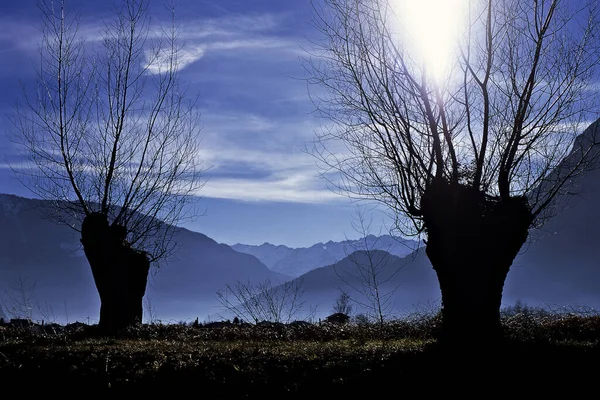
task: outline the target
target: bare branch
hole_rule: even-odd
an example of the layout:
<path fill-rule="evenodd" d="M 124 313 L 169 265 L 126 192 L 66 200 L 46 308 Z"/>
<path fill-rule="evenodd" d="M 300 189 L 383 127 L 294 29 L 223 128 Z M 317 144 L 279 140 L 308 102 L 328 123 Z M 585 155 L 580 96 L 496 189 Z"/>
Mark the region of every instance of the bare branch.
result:
<path fill-rule="evenodd" d="M 403 25 L 391 2 L 384 0 L 326 0 L 313 3 L 314 25 L 322 35 L 304 61 L 313 103 L 320 116 L 332 122 L 317 134 L 312 153 L 321 163 L 325 176 L 333 188 L 356 199 L 377 201 L 395 212 L 400 233 L 407 236 L 421 234 L 423 228 L 420 197 L 435 177 L 471 186 L 491 198 L 507 198 L 526 195 L 537 225 L 544 222 L 545 210 L 574 183 L 574 177 L 597 165 L 598 152 L 594 150 L 599 138 L 595 135 L 582 141 L 588 147 L 578 151 L 572 147 L 585 126 L 598 119 L 600 100 L 598 88 L 600 53 L 600 7 L 596 1 L 571 2 L 556 0 L 521 1 L 517 0 L 492 0 L 470 3 L 463 36 L 451 64 L 452 68 L 446 81 L 433 81 L 411 51 L 405 38 L 396 34 L 394 27 Z M 572 151 L 580 152 L 580 162 L 566 162 Z"/>
<path fill-rule="evenodd" d="M 14 138 L 28 164 L 11 166 L 23 183 L 41 198 L 54 201 L 58 219 L 78 230 L 84 216 L 96 211 L 105 214 L 110 224 L 122 226 L 127 232 L 127 241 L 136 248 L 147 252 L 153 262 L 164 259 L 174 248 L 172 227 L 187 218 L 187 209 L 202 186 L 200 162 L 198 158 L 200 125 L 195 100 L 188 98 L 187 89 L 179 79 L 179 56 L 181 48 L 173 15 L 170 27 L 159 31 L 162 35 L 149 35 L 150 25 L 147 15 L 148 0 L 126 0 L 117 7 L 113 18 L 105 21 L 99 44 L 87 43 L 78 27 L 78 19 L 70 17 L 61 1 L 58 8 L 50 1 L 41 3 L 42 20 L 42 43 L 40 49 L 40 65 L 35 93 L 23 87 L 23 101 L 18 106 L 13 120 L 16 130 Z"/>

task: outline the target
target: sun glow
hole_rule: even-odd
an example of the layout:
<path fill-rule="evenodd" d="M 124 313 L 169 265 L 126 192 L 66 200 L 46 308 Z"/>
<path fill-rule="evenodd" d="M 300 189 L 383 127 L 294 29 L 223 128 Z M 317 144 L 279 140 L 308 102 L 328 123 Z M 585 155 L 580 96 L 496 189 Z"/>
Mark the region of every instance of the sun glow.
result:
<path fill-rule="evenodd" d="M 389 0 L 402 38 L 407 49 L 415 59 L 423 65 L 430 76 L 439 81 L 445 78 L 449 72 L 453 58 L 456 54 L 457 43 L 462 34 L 465 24 L 465 17 L 469 0 Z"/>

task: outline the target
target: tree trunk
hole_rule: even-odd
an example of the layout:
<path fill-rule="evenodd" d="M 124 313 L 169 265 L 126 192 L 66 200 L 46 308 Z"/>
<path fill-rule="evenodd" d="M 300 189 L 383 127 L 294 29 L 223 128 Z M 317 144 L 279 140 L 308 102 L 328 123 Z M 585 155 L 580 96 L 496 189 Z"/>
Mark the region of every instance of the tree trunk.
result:
<path fill-rule="evenodd" d="M 90 265 L 101 303 L 99 327 L 103 332 L 111 334 L 142 321 L 142 300 L 145 292 L 150 263 L 146 254 L 131 248 L 125 239 L 126 233 L 125 229 L 117 225 L 109 225 L 105 215 L 98 213 L 94 213 L 85 217 L 82 226 L 81 239 L 87 259 Z"/>
<path fill-rule="evenodd" d="M 427 189 L 422 197 L 421 206 L 427 238 L 426 252 L 437 275 L 442 295 L 442 329 L 440 339 L 447 342 L 495 341 L 501 337 L 500 311 L 504 282 L 514 259 L 527 238 L 532 219 L 526 197 L 514 197 L 504 201 L 494 197 L 490 197 L 470 187 L 458 184 L 451 184 L 444 180 L 435 180 Z"/>

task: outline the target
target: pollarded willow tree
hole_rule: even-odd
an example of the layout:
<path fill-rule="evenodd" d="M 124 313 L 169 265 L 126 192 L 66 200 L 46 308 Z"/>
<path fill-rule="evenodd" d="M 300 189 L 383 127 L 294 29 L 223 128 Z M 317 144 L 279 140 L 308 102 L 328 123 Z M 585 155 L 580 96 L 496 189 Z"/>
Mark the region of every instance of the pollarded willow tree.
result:
<path fill-rule="evenodd" d="M 396 216 L 396 227 L 403 235 L 426 235 L 426 253 L 437 274 L 442 296 L 443 330 L 447 339 L 463 337 L 494 337 L 501 332 L 499 313 L 504 283 L 512 262 L 527 239 L 529 230 L 540 225 L 555 211 L 556 199 L 568 190 L 577 175 L 595 165 L 598 124 L 594 124 L 576 141 L 586 121 L 595 120 L 598 112 L 599 14 L 597 1 L 531 0 L 503 0 L 465 1 L 464 28 L 445 74 L 434 74 L 438 65 L 427 64 L 414 50 L 396 0 L 325 0 L 313 3 L 316 26 L 322 35 L 313 54 L 305 60 L 310 82 L 320 89 L 312 94 L 317 110 L 334 124 L 318 135 L 314 152 L 327 169 L 336 188 L 349 195 L 382 203 Z M 435 33 L 435 22 L 427 27 Z"/>
<path fill-rule="evenodd" d="M 81 232 L 81 240 L 101 301 L 99 326 L 110 333 L 142 320 L 142 306 L 150 265 L 164 259 L 174 250 L 173 226 L 187 215 L 186 206 L 200 186 L 198 154 L 199 134 L 198 115 L 193 101 L 189 101 L 179 78 L 177 31 L 173 23 L 167 30 L 149 25 L 146 0 L 123 0 L 116 5 L 113 18 L 84 32 L 80 29 L 79 19 L 68 15 L 63 1 L 41 3 L 42 25 L 39 66 L 35 91 L 24 90 L 24 97 L 16 110 L 14 139 L 28 162 L 12 167 L 22 180 L 38 197 L 53 201 L 56 218 Z"/>

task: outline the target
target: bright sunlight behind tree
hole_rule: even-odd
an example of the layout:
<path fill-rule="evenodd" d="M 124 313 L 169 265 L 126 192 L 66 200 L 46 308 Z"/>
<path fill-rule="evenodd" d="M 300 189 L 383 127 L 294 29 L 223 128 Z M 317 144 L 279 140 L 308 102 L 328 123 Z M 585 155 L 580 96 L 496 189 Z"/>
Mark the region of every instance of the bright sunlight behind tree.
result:
<path fill-rule="evenodd" d="M 469 0 L 390 0 L 390 31 L 396 33 L 396 40 L 407 42 L 407 47 L 414 56 L 416 60 L 421 62 L 434 79 L 441 80 L 449 73 L 449 68 L 453 57 L 458 49 L 459 40 L 463 38 L 466 33 L 465 26 Z"/>
<path fill-rule="evenodd" d="M 386 206 L 396 220 L 396 228 L 404 235 L 425 235 L 427 254 L 437 274 L 442 295 L 444 334 L 447 339 L 497 337 L 500 333 L 499 311 L 504 283 L 511 264 L 527 238 L 530 227 L 541 224 L 553 210 L 556 197 L 568 191 L 577 175 L 595 165 L 599 135 L 594 124 L 578 141 L 574 140 L 599 113 L 598 73 L 600 46 L 598 1 L 532 0 L 497 0 L 456 2 L 365 0 L 326 0 L 314 3 L 314 24 L 322 34 L 306 64 L 311 83 L 319 88 L 311 93 L 319 114 L 334 124 L 318 133 L 313 154 L 322 162 L 325 174 L 339 191 L 356 198 L 374 200 Z"/>

